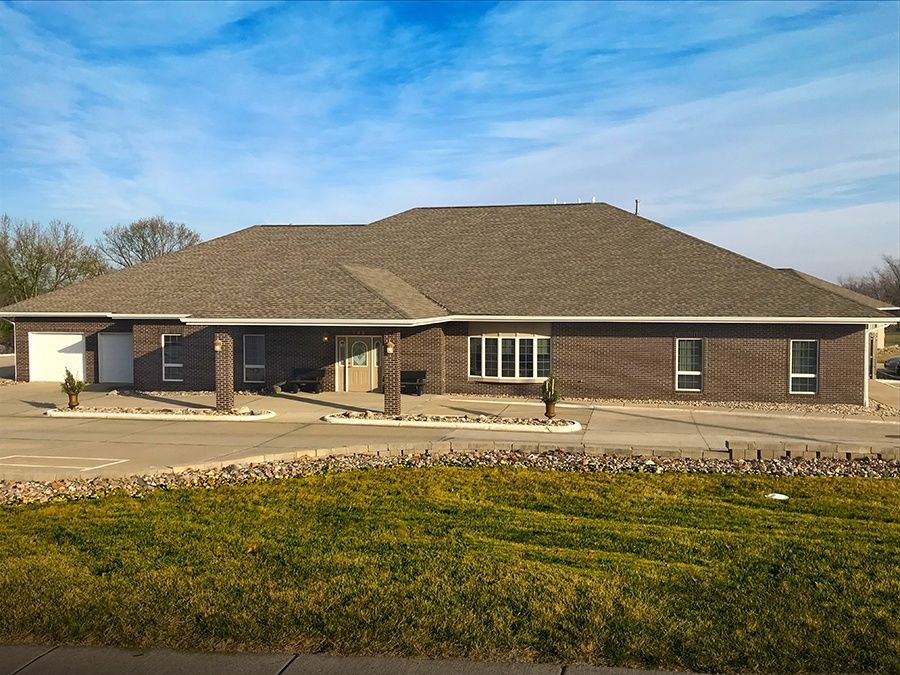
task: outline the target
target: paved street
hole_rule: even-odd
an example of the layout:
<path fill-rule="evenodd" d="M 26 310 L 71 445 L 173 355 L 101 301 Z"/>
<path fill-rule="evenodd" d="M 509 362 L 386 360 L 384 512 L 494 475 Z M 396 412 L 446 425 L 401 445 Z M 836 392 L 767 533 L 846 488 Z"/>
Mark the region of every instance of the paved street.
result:
<path fill-rule="evenodd" d="M 585 429 L 574 434 L 512 433 L 470 430 L 419 429 L 329 425 L 320 421 L 323 415 L 347 409 L 380 410 L 383 398 L 376 394 L 283 394 L 275 396 L 238 396 L 238 405 L 275 410 L 277 417 L 252 423 L 82 419 L 54 419 L 43 416 L 44 410 L 64 403 L 57 384 L 29 383 L 0 387 L 0 477 L 8 479 L 52 479 L 65 476 L 119 475 L 167 470 L 174 466 L 233 460 L 300 449 L 329 448 L 365 444 L 406 443 L 451 440 L 506 440 L 523 442 L 671 448 L 723 448 L 726 440 L 783 441 L 809 443 L 836 443 L 877 447 L 900 445 L 900 420 L 805 416 L 801 414 L 745 412 L 716 409 L 665 409 L 650 407 L 592 407 L 559 404 L 558 415 L 580 421 Z M 455 414 L 470 413 L 509 416 L 541 416 L 543 408 L 539 402 L 482 400 L 451 396 L 403 396 L 404 411 Z M 164 407 L 212 405 L 212 396 L 112 397 L 102 388 L 93 387 L 81 396 L 83 405 Z"/>

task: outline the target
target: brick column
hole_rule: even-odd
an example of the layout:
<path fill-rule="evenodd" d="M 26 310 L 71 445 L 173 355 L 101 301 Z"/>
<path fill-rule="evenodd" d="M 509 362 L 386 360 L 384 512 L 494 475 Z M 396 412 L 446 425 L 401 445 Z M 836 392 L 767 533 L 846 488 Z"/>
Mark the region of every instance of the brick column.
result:
<path fill-rule="evenodd" d="M 234 350 L 232 336 L 227 333 L 215 333 L 215 344 L 221 343 L 221 350 L 215 352 L 215 377 L 216 399 L 216 411 L 229 411 L 234 408 Z"/>
<path fill-rule="evenodd" d="M 401 370 L 400 349 L 400 331 L 385 331 L 383 338 L 384 351 L 382 367 L 382 382 L 384 398 L 384 414 L 389 415 L 397 415 L 401 414 L 400 374 Z M 388 353 L 388 343 L 393 343 L 393 353 Z"/>

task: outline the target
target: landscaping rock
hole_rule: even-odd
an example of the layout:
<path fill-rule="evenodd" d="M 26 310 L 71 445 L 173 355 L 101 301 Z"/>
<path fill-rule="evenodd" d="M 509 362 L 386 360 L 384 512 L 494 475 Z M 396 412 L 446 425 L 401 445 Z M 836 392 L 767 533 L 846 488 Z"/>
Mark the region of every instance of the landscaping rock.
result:
<path fill-rule="evenodd" d="M 438 444 L 432 444 L 432 451 L 426 453 L 426 444 L 417 452 L 404 450 L 397 454 L 362 454 L 366 446 L 361 447 L 358 454 L 348 447 L 342 455 L 255 464 L 232 464 L 218 469 L 191 469 L 184 472 L 114 478 L 89 478 L 61 479 L 50 482 L 34 481 L 0 481 L 0 504 L 10 505 L 99 498 L 116 491 L 137 498 L 153 491 L 188 488 L 211 489 L 224 485 L 303 477 L 326 473 L 387 468 L 468 467 L 506 467 L 589 473 L 628 473 L 745 474 L 775 476 L 824 476 L 866 478 L 900 478 L 900 461 L 865 457 L 852 461 L 841 459 L 781 459 L 759 460 L 697 459 L 658 457 L 654 459 L 616 455 L 596 455 L 550 450 L 545 451 L 493 450 L 458 452 L 435 452 Z"/>
<path fill-rule="evenodd" d="M 731 410 L 789 412 L 806 415 L 872 416 L 877 417 L 900 416 L 900 409 L 874 401 L 868 407 L 853 404 L 784 403 L 741 401 L 674 400 L 670 399 L 644 399 L 576 398 L 566 397 L 564 402 L 603 406 L 613 406 L 693 408 L 719 408 Z M 534 398 L 512 395 L 492 395 L 466 394 L 466 398 L 525 400 L 534 402 Z"/>
<path fill-rule="evenodd" d="M 435 415 L 421 414 L 389 415 L 369 410 L 364 413 L 356 411 L 348 411 L 327 416 L 328 419 L 341 418 L 397 421 L 434 422 L 445 422 L 461 424 L 507 424 L 537 426 L 555 426 L 560 427 L 572 425 L 572 421 L 564 419 L 527 418 L 480 415 Z"/>
<path fill-rule="evenodd" d="M 213 408 L 151 408 L 129 407 L 92 407 L 80 406 L 74 409 L 64 408 L 56 408 L 57 411 L 72 413 L 89 413 L 114 414 L 118 413 L 129 414 L 135 414 L 185 416 L 250 416 L 262 414 L 269 411 L 254 411 L 245 406 L 227 411 L 220 411 Z"/>

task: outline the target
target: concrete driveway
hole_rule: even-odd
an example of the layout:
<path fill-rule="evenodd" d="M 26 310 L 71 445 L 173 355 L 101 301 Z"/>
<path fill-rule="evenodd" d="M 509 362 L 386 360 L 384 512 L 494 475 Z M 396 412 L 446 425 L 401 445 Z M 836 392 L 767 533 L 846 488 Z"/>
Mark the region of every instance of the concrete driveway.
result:
<path fill-rule="evenodd" d="M 236 404 L 276 411 L 275 419 L 247 423 L 46 418 L 42 412 L 65 402 L 55 383 L 29 383 L 0 387 L 0 477 L 10 480 L 49 479 L 66 476 L 107 476 L 164 471 L 173 466 L 232 460 L 304 449 L 390 443 L 411 443 L 452 440 L 489 440 L 576 445 L 581 443 L 616 447 L 633 446 L 667 448 L 723 448 L 726 440 L 785 441 L 800 443 L 834 443 L 879 447 L 900 445 L 900 419 L 814 417 L 795 414 L 732 412 L 720 409 L 663 409 L 651 407 L 597 407 L 558 405 L 559 416 L 579 420 L 585 429 L 575 434 L 511 433 L 465 430 L 416 429 L 331 425 L 321 422 L 322 415 L 347 409 L 380 410 L 383 398 L 376 394 L 283 394 L 276 396 L 239 396 Z M 403 396 L 404 411 L 449 414 L 480 414 L 533 417 L 542 415 L 543 405 L 521 401 L 473 400 L 451 396 Z M 80 397 L 86 406 L 180 407 L 213 405 L 212 396 L 108 397 L 104 388 L 92 387 Z"/>

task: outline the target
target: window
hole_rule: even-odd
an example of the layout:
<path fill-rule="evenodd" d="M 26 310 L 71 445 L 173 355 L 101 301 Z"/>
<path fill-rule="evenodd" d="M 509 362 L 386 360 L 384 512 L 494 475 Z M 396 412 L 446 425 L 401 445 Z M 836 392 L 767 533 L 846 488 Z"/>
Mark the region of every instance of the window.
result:
<path fill-rule="evenodd" d="M 362 341 L 357 341 L 352 344 L 351 351 L 351 367 L 368 367 L 368 357 L 369 347 L 367 343 Z"/>
<path fill-rule="evenodd" d="M 501 341 L 501 377 L 508 378 L 516 377 L 516 338 L 503 338 Z"/>
<path fill-rule="evenodd" d="M 163 377 L 163 382 L 183 382 L 183 339 L 182 335 L 166 334 L 162 336 L 162 355 Z"/>
<path fill-rule="evenodd" d="M 549 377 L 551 370 L 550 347 L 550 338 L 536 338 L 537 348 L 537 373 L 538 377 Z"/>
<path fill-rule="evenodd" d="M 245 383 L 265 383 L 265 339 L 264 335 L 251 334 L 243 336 L 243 355 L 244 373 L 243 378 Z"/>
<path fill-rule="evenodd" d="M 524 339 L 518 341 L 519 351 L 519 377 L 525 378 L 534 376 L 534 340 Z"/>
<path fill-rule="evenodd" d="M 549 376 L 551 371 L 550 338 L 530 335 L 498 335 L 494 336 L 469 336 L 469 376 L 511 380 L 545 378 Z"/>
<path fill-rule="evenodd" d="M 481 337 L 469 337 L 469 372 L 470 376 L 480 377 L 482 373 L 483 350 L 482 349 L 483 342 Z"/>
<path fill-rule="evenodd" d="M 818 354 L 819 342 L 815 340 L 790 340 L 790 393 L 795 394 L 817 394 L 818 368 Z"/>
<path fill-rule="evenodd" d="M 702 391 L 703 345 L 703 340 L 698 338 L 684 339 L 678 338 L 676 342 L 676 391 Z"/>
<path fill-rule="evenodd" d="M 498 377 L 498 338 L 484 338 L 484 377 Z"/>

